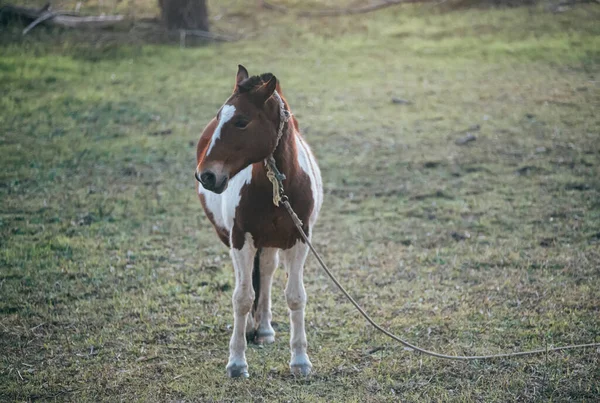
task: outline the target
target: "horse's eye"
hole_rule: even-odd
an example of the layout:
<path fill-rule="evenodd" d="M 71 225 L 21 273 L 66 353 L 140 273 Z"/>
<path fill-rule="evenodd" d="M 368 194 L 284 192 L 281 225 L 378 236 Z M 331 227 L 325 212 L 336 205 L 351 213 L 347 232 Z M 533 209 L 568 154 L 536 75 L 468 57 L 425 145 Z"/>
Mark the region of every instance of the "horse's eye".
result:
<path fill-rule="evenodd" d="M 234 124 L 236 128 L 244 129 L 248 124 L 250 122 L 244 119 L 237 119 Z"/>

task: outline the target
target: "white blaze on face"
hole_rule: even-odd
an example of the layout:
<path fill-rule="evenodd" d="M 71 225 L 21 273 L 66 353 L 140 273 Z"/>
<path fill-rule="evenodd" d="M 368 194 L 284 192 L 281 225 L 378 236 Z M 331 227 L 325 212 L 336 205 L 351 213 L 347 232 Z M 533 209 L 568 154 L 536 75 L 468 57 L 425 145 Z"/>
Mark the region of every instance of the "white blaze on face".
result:
<path fill-rule="evenodd" d="M 211 142 L 208 149 L 206 153 L 206 158 L 209 155 L 217 140 L 219 139 L 223 125 L 227 122 L 234 116 L 236 109 L 233 105 L 226 104 L 222 107 L 220 115 L 219 123 L 215 130 L 211 139 Z"/>

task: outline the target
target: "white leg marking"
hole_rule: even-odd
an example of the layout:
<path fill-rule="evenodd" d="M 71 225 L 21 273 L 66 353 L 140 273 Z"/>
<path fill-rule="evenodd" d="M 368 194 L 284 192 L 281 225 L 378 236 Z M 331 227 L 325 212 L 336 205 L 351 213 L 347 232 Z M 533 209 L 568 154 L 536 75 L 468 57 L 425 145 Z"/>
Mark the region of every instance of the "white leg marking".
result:
<path fill-rule="evenodd" d="M 266 344 L 274 342 L 275 333 L 271 325 L 272 316 L 271 305 L 271 295 L 272 277 L 278 265 L 278 249 L 272 248 L 264 248 L 261 253 L 260 258 L 260 294 L 258 298 L 257 308 L 255 316 L 255 323 L 257 327 L 256 341 L 260 344 Z"/>
<path fill-rule="evenodd" d="M 208 157 L 217 140 L 219 139 L 223 125 L 233 117 L 236 109 L 235 106 L 226 104 L 222 107 L 219 118 L 219 122 L 212 136 L 210 145 L 206 153 L 206 157 Z"/>
<path fill-rule="evenodd" d="M 304 320 L 304 316 L 306 301 L 306 294 L 303 283 L 303 267 L 308 251 L 307 245 L 298 241 L 291 249 L 281 251 L 284 266 L 288 275 L 288 279 L 285 294 L 290 313 L 290 322 L 291 326 L 290 343 L 291 355 L 290 368 L 293 374 L 307 375 L 310 373 L 312 366 L 307 354 L 307 344 Z"/>
<path fill-rule="evenodd" d="M 222 211 L 222 215 L 225 227 L 228 231 L 232 231 L 236 210 L 241 200 L 241 189 L 252 180 L 252 165 L 249 165 L 229 180 L 228 188 L 226 190 L 221 196 L 223 197 Z"/>
<path fill-rule="evenodd" d="M 251 235 L 247 233 L 243 248 L 240 250 L 232 248 L 230 252 L 234 267 L 236 283 L 232 298 L 234 314 L 234 322 L 233 333 L 230 342 L 230 352 L 229 361 L 226 368 L 227 372 L 230 377 L 248 377 L 248 368 L 245 355 L 246 343 L 246 319 L 251 309 L 254 299 L 254 292 L 252 286 L 252 274 L 253 262 L 256 251 Z"/>

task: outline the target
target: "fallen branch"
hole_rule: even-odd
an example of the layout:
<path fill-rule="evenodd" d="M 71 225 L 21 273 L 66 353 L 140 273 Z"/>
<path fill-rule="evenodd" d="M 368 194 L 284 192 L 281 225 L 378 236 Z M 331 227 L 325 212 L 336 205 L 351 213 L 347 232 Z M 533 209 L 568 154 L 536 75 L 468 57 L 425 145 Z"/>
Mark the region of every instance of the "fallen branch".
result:
<path fill-rule="evenodd" d="M 219 34 L 201 30 L 179 30 L 181 34 L 182 31 L 187 36 L 194 36 L 217 41 L 224 41 L 228 42 L 235 41 L 236 39 L 227 35 Z"/>
<path fill-rule="evenodd" d="M 43 24 L 65 28 L 85 28 L 100 29 L 112 27 L 125 20 L 124 15 L 92 16 L 81 16 L 75 13 L 64 11 L 55 11 L 51 10 L 49 4 L 40 9 L 34 9 L 9 5 L 0 8 L 0 20 L 20 19 L 30 24 L 23 30 L 23 35 L 25 35 L 38 25 Z"/>
<path fill-rule="evenodd" d="M 197 37 L 208 40 L 217 41 L 228 42 L 232 42 L 236 40 L 235 38 L 225 35 L 212 33 L 207 31 L 199 30 L 188 30 L 180 29 L 179 32 L 180 46 L 182 49 L 186 47 L 186 39 L 188 36 Z"/>
<path fill-rule="evenodd" d="M 48 11 L 46 12 L 36 19 L 23 30 L 22 34 L 25 35 L 36 26 L 41 23 L 51 18 L 55 17 L 56 13 Z"/>
<path fill-rule="evenodd" d="M 388 7 L 402 4 L 419 3 L 429 3 L 434 2 L 431 0 L 388 0 L 368 5 L 353 8 L 335 9 L 326 10 L 304 11 L 297 12 L 299 16 L 306 17 L 337 16 L 367 13 Z M 288 13 L 292 11 L 287 7 L 263 1 L 262 5 L 264 8 L 284 13 Z"/>
<path fill-rule="evenodd" d="M 67 28 L 79 28 L 84 27 L 89 28 L 100 29 L 112 27 L 126 18 L 122 15 L 92 16 L 86 16 L 56 15 L 50 22 L 55 25 Z"/>
<path fill-rule="evenodd" d="M 555 13 L 565 11 L 569 9 L 569 7 L 574 6 L 586 4 L 600 4 L 600 0 L 566 0 L 568 1 L 563 1 L 551 6 L 550 10 Z"/>

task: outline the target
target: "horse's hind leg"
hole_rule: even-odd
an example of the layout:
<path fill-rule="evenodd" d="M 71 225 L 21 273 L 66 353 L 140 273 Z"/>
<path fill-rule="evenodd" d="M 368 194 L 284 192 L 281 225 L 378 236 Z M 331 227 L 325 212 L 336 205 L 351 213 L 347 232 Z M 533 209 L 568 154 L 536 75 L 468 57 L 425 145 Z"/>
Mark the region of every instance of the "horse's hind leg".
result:
<path fill-rule="evenodd" d="M 273 275 L 278 265 L 278 249 L 274 248 L 263 248 L 259 257 L 260 271 L 260 285 L 256 311 L 254 320 L 256 325 L 256 337 L 255 341 L 260 344 L 266 344 L 274 342 L 275 333 L 271 325 L 272 316 L 271 307 L 271 288 Z"/>
<path fill-rule="evenodd" d="M 290 343 L 291 352 L 290 369 L 293 374 L 306 375 L 310 373 L 312 366 L 307 354 L 307 343 L 305 329 L 304 317 L 306 301 L 306 294 L 303 282 L 303 268 L 308 252 L 308 246 L 299 241 L 290 249 L 282 251 L 282 258 L 288 277 L 287 285 L 285 290 L 285 294 L 290 313 L 290 322 L 291 326 Z"/>
<path fill-rule="evenodd" d="M 229 361 L 226 368 L 227 372 L 230 377 L 248 377 L 248 367 L 245 355 L 245 350 L 247 345 L 245 331 L 246 333 L 246 321 L 254 300 L 254 291 L 252 287 L 252 276 L 253 262 L 256 251 L 251 237 L 247 236 L 242 249 L 231 248 L 230 253 L 233 263 L 235 273 L 236 283 L 232 298 L 234 314 L 234 320 L 233 333 L 230 342 L 230 352 Z"/>

